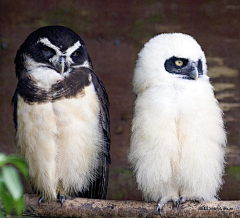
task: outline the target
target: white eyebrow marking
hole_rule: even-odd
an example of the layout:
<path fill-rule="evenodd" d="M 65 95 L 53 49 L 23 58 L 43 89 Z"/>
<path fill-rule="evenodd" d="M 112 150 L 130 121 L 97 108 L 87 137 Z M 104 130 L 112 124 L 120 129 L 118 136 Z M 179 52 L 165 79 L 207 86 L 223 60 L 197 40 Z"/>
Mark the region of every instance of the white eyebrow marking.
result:
<path fill-rule="evenodd" d="M 78 41 L 75 43 L 64 52 L 61 51 L 58 47 L 53 44 L 46 38 L 40 38 L 37 43 L 41 43 L 47 46 L 55 51 L 56 53 L 53 57 L 48 60 L 55 65 L 59 62 L 59 58 L 61 57 L 65 57 L 66 59 L 66 63 L 69 67 L 73 62 L 73 61 L 71 57 L 71 54 L 75 51 L 80 47 L 82 46 L 80 42 L 81 41 Z M 89 64 L 85 63 L 82 65 L 89 68 Z"/>
<path fill-rule="evenodd" d="M 38 40 L 38 44 L 40 42 L 49 47 L 56 51 L 56 53 L 61 54 L 62 53 L 57 46 L 53 45 L 47 38 L 41 38 Z"/>
<path fill-rule="evenodd" d="M 74 68 L 85 67 L 90 69 L 90 66 L 88 61 L 86 61 L 82 64 L 73 66 L 71 67 Z"/>
<path fill-rule="evenodd" d="M 67 49 L 65 52 L 61 52 L 59 48 L 51 43 L 47 38 L 41 38 L 38 40 L 38 44 L 40 42 L 49 47 L 55 50 L 57 54 L 62 55 L 64 54 L 64 56 L 72 56 L 70 55 L 80 47 L 82 46 L 80 42 L 78 40 L 75 44 L 74 42 L 74 45 Z"/>
<path fill-rule="evenodd" d="M 74 42 L 74 45 L 69 48 L 64 52 L 65 54 L 70 56 L 70 55 L 80 47 L 82 46 L 80 42 L 78 40 L 75 44 Z"/>

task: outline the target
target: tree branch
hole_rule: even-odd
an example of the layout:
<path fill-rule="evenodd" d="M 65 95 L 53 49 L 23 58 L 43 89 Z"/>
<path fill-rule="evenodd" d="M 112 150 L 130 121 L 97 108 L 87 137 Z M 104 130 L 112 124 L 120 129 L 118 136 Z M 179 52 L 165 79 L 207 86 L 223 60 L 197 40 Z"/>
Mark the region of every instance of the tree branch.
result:
<path fill-rule="evenodd" d="M 39 208 L 38 203 L 38 195 L 29 194 L 25 195 L 26 206 L 26 210 L 24 211 L 24 215 L 34 216 L 49 217 L 99 217 L 97 218 L 104 217 L 160 217 L 238 217 L 240 214 L 240 201 L 216 201 L 199 203 L 193 202 L 186 202 L 180 205 L 178 209 L 174 207 L 172 203 L 167 203 L 164 207 L 160 214 L 156 209 L 157 203 L 151 203 L 140 201 L 128 201 L 106 200 L 76 198 L 72 200 L 66 200 L 61 208 L 60 202 L 42 202 Z"/>

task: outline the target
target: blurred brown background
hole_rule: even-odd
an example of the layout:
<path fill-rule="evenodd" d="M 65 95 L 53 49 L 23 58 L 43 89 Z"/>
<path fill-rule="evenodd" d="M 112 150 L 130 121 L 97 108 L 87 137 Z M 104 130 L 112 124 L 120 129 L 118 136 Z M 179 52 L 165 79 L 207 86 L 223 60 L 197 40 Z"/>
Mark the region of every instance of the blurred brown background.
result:
<path fill-rule="evenodd" d="M 63 25 L 72 29 L 79 34 L 86 43 L 95 71 L 102 80 L 109 95 L 110 102 L 111 130 L 112 137 L 111 152 L 112 162 L 110 172 L 110 179 L 108 195 L 108 199 L 129 199 L 142 200 L 141 195 L 137 190 L 136 185 L 127 161 L 127 152 L 129 145 L 131 122 L 135 97 L 132 92 L 132 76 L 137 56 L 144 43 L 157 34 L 165 32 L 183 32 L 191 35 L 199 42 L 207 57 L 209 74 L 215 89 L 215 93 L 225 114 L 224 118 L 228 135 L 228 145 L 226 149 L 226 157 L 228 164 L 226 169 L 225 184 L 220 193 L 221 199 L 226 200 L 240 199 L 240 87 L 240 0 L 208 0 L 194 1 L 180 0 L 176 1 L 162 0 L 151 0 L 147 1 L 141 0 L 110 0 L 78 0 L 0 0 L 0 85 L 1 89 L 0 94 L 0 152 L 11 153 L 17 152 L 14 142 L 14 136 L 15 132 L 12 117 L 13 109 L 10 102 L 17 83 L 15 76 L 14 58 L 17 50 L 29 34 L 40 27 L 54 24 Z"/>

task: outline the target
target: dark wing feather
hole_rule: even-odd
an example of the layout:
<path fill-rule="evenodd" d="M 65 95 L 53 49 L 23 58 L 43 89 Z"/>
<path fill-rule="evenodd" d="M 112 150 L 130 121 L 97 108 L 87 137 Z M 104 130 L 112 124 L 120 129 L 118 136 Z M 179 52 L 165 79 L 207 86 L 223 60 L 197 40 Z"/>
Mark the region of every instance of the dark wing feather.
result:
<path fill-rule="evenodd" d="M 109 165 L 111 161 L 110 156 L 110 129 L 109 108 L 109 102 L 107 93 L 102 82 L 93 71 L 91 71 L 92 81 L 94 85 L 100 104 L 100 112 L 99 116 L 100 124 L 100 128 L 101 128 L 104 140 L 104 150 L 103 152 L 99 154 L 99 160 L 100 164 L 98 169 L 97 170 L 99 177 L 93 182 L 91 184 L 87 191 L 80 193 L 77 194 L 78 197 L 92 198 L 99 199 L 106 199 L 107 193 L 109 170 Z"/>
<path fill-rule="evenodd" d="M 12 98 L 12 104 L 14 108 L 13 114 L 13 118 L 15 127 L 16 130 L 17 128 L 17 101 L 18 99 L 17 94 L 17 90 L 16 90 L 13 97 Z"/>

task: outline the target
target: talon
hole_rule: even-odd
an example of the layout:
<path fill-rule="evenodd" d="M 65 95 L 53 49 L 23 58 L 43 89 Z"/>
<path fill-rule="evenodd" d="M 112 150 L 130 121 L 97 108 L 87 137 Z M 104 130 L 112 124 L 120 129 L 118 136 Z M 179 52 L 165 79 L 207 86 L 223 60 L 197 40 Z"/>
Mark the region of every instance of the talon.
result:
<path fill-rule="evenodd" d="M 181 198 L 180 196 L 180 203 L 183 203 L 188 200 L 191 201 L 195 201 L 196 203 L 196 201 L 200 203 L 204 201 L 204 198 L 202 197 L 192 197 L 190 198 L 182 196 Z"/>
<path fill-rule="evenodd" d="M 184 197 L 180 197 L 180 203 L 182 203 L 186 202 L 186 198 Z"/>
<path fill-rule="evenodd" d="M 180 200 L 178 199 L 174 200 L 173 201 L 174 206 L 178 208 L 180 203 Z"/>
<path fill-rule="evenodd" d="M 159 201 L 156 209 L 157 211 L 161 211 L 163 207 L 168 201 Z"/>
<path fill-rule="evenodd" d="M 63 194 L 60 194 L 59 196 L 60 198 L 61 208 L 63 204 L 66 199 L 66 196 Z"/>
<path fill-rule="evenodd" d="M 39 207 L 41 203 L 45 201 L 43 200 L 45 200 L 43 196 L 41 196 L 38 201 L 38 205 Z"/>
<path fill-rule="evenodd" d="M 162 207 L 158 202 L 158 204 L 156 209 L 157 213 L 159 211 L 161 211 Z"/>
<path fill-rule="evenodd" d="M 156 211 L 161 211 L 162 210 L 163 204 L 159 202 L 157 206 Z"/>
<path fill-rule="evenodd" d="M 204 199 L 203 197 L 198 197 L 194 198 L 190 199 L 190 200 L 201 203 L 202 201 L 203 203 Z"/>

